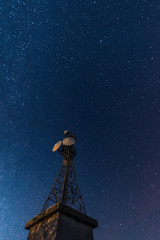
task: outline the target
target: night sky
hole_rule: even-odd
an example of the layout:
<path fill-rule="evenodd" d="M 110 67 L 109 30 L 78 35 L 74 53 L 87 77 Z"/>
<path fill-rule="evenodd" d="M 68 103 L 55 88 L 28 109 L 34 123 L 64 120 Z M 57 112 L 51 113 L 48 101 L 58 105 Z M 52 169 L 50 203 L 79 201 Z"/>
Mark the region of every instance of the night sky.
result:
<path fill-rule="evenodd" d="M 88 215 L 97 219 L 100 226 L 94 231 L 94 240 L 160 240 L 160 87 L 160 2 L 156 0 L 34 0 L 0 0 L 0 7 L 0 174 L 0 240 L 27 240 L 28 231 L 24 230 L 25 222 L 40 213 L 42 207 L 52 187 L 61 164 L 62 158 L 58 153 L 53 153 L 52 148 L 56 142 L 64 138 L 63 132 L 67 129 L 76 134 L 77 138 L 76 144 L 77 154 L 75 160 L 78 182 Z"/>

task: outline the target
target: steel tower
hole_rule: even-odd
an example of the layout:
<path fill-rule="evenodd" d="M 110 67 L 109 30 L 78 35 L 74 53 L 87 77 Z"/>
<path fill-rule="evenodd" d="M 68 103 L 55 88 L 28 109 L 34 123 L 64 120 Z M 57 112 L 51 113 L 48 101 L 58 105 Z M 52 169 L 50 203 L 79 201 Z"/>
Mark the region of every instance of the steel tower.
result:
<path fill-rule="evenodd" d="M 58 154 L 59 153 L 63 156 L 63 160 L 55 182 L 49 195 L 41 211 L 42 212 L 43 212 L 49 207 L 55 203 L 61 202 L 62 203 L 70 207 L 75 209 L 84 214 L 87 215 L 80 191 L 77 181 L 76 177 L 76 173 L 74 163 L 74 158 L 76 154 L 76 150 L 74 146 L 76 139 L 75 135 L 71 134 L 69 131 L 65 131 L 65 137 L 63 141 L 58 141 L 53 148 L 53 152 L 54 151 L 58 150 Z"/>

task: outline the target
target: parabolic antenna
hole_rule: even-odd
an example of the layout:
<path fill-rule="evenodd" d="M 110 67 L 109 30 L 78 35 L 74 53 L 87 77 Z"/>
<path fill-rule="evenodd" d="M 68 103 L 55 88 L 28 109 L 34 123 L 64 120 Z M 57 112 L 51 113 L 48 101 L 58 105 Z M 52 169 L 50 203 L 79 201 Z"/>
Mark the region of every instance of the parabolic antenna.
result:
<path fill-rule="evenodd" d="M 62 141 L 63 145 L 68 146 L 70 146 L 74 144 L 75 143 L 75 139 L 70 137 L 66 137 L 68 138 L 63 139 L 63 143 Z"/>
<path fill-rule="evenodd" d="M 62 142 L 60 141 L 58 142 L 54 145 L 54 146 L 52 150 L 53 152 L 57 151 L 60 147 Z"/>

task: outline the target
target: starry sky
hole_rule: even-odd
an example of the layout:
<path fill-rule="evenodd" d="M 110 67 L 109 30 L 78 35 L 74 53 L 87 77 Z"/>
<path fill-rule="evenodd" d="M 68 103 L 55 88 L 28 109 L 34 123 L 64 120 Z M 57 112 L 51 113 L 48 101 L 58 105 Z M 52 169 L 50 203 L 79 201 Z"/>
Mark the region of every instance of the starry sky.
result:
<path fill-rule="evenodd" d="M 51 151 L 54 144 L 58 141 L 63 139 L 65 128 L 75 133 L 77 137 L 76 147 L 77 153 L 75 160 L 78 182 L 88 215 L 97 219 L 99 224 L 98 228 L 94 230 L 94 240 L 159 240 L 160 232 L 160 95 L 160 5 L 158 0 L 39 0 L 0 0 L 0 7 L 0 123 L 0 240 L 18 240 L 27 239 L 28 231 L 24 230 L 25 222 L 40 213 L 42 207 L 52 187 L 61 164 L 61 156 Z"/>

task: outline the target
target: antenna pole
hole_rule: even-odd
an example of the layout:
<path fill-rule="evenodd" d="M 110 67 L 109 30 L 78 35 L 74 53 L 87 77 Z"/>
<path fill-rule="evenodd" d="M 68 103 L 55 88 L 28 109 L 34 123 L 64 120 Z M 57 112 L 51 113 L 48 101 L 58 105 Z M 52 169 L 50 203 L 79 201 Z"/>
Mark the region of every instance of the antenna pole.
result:
<path fill-rule="evenodd" d="M 62 203 L 67 204 L 68 187 L 69 172 L 70 168 L 69 161 L 69 150 L 67 154 L 67 159 L 64 159 L 63 162 L 66 163 L 65 169 L 64 182 L 63 181 L 62 195 L 61 200 L 62 198 Z"/>

